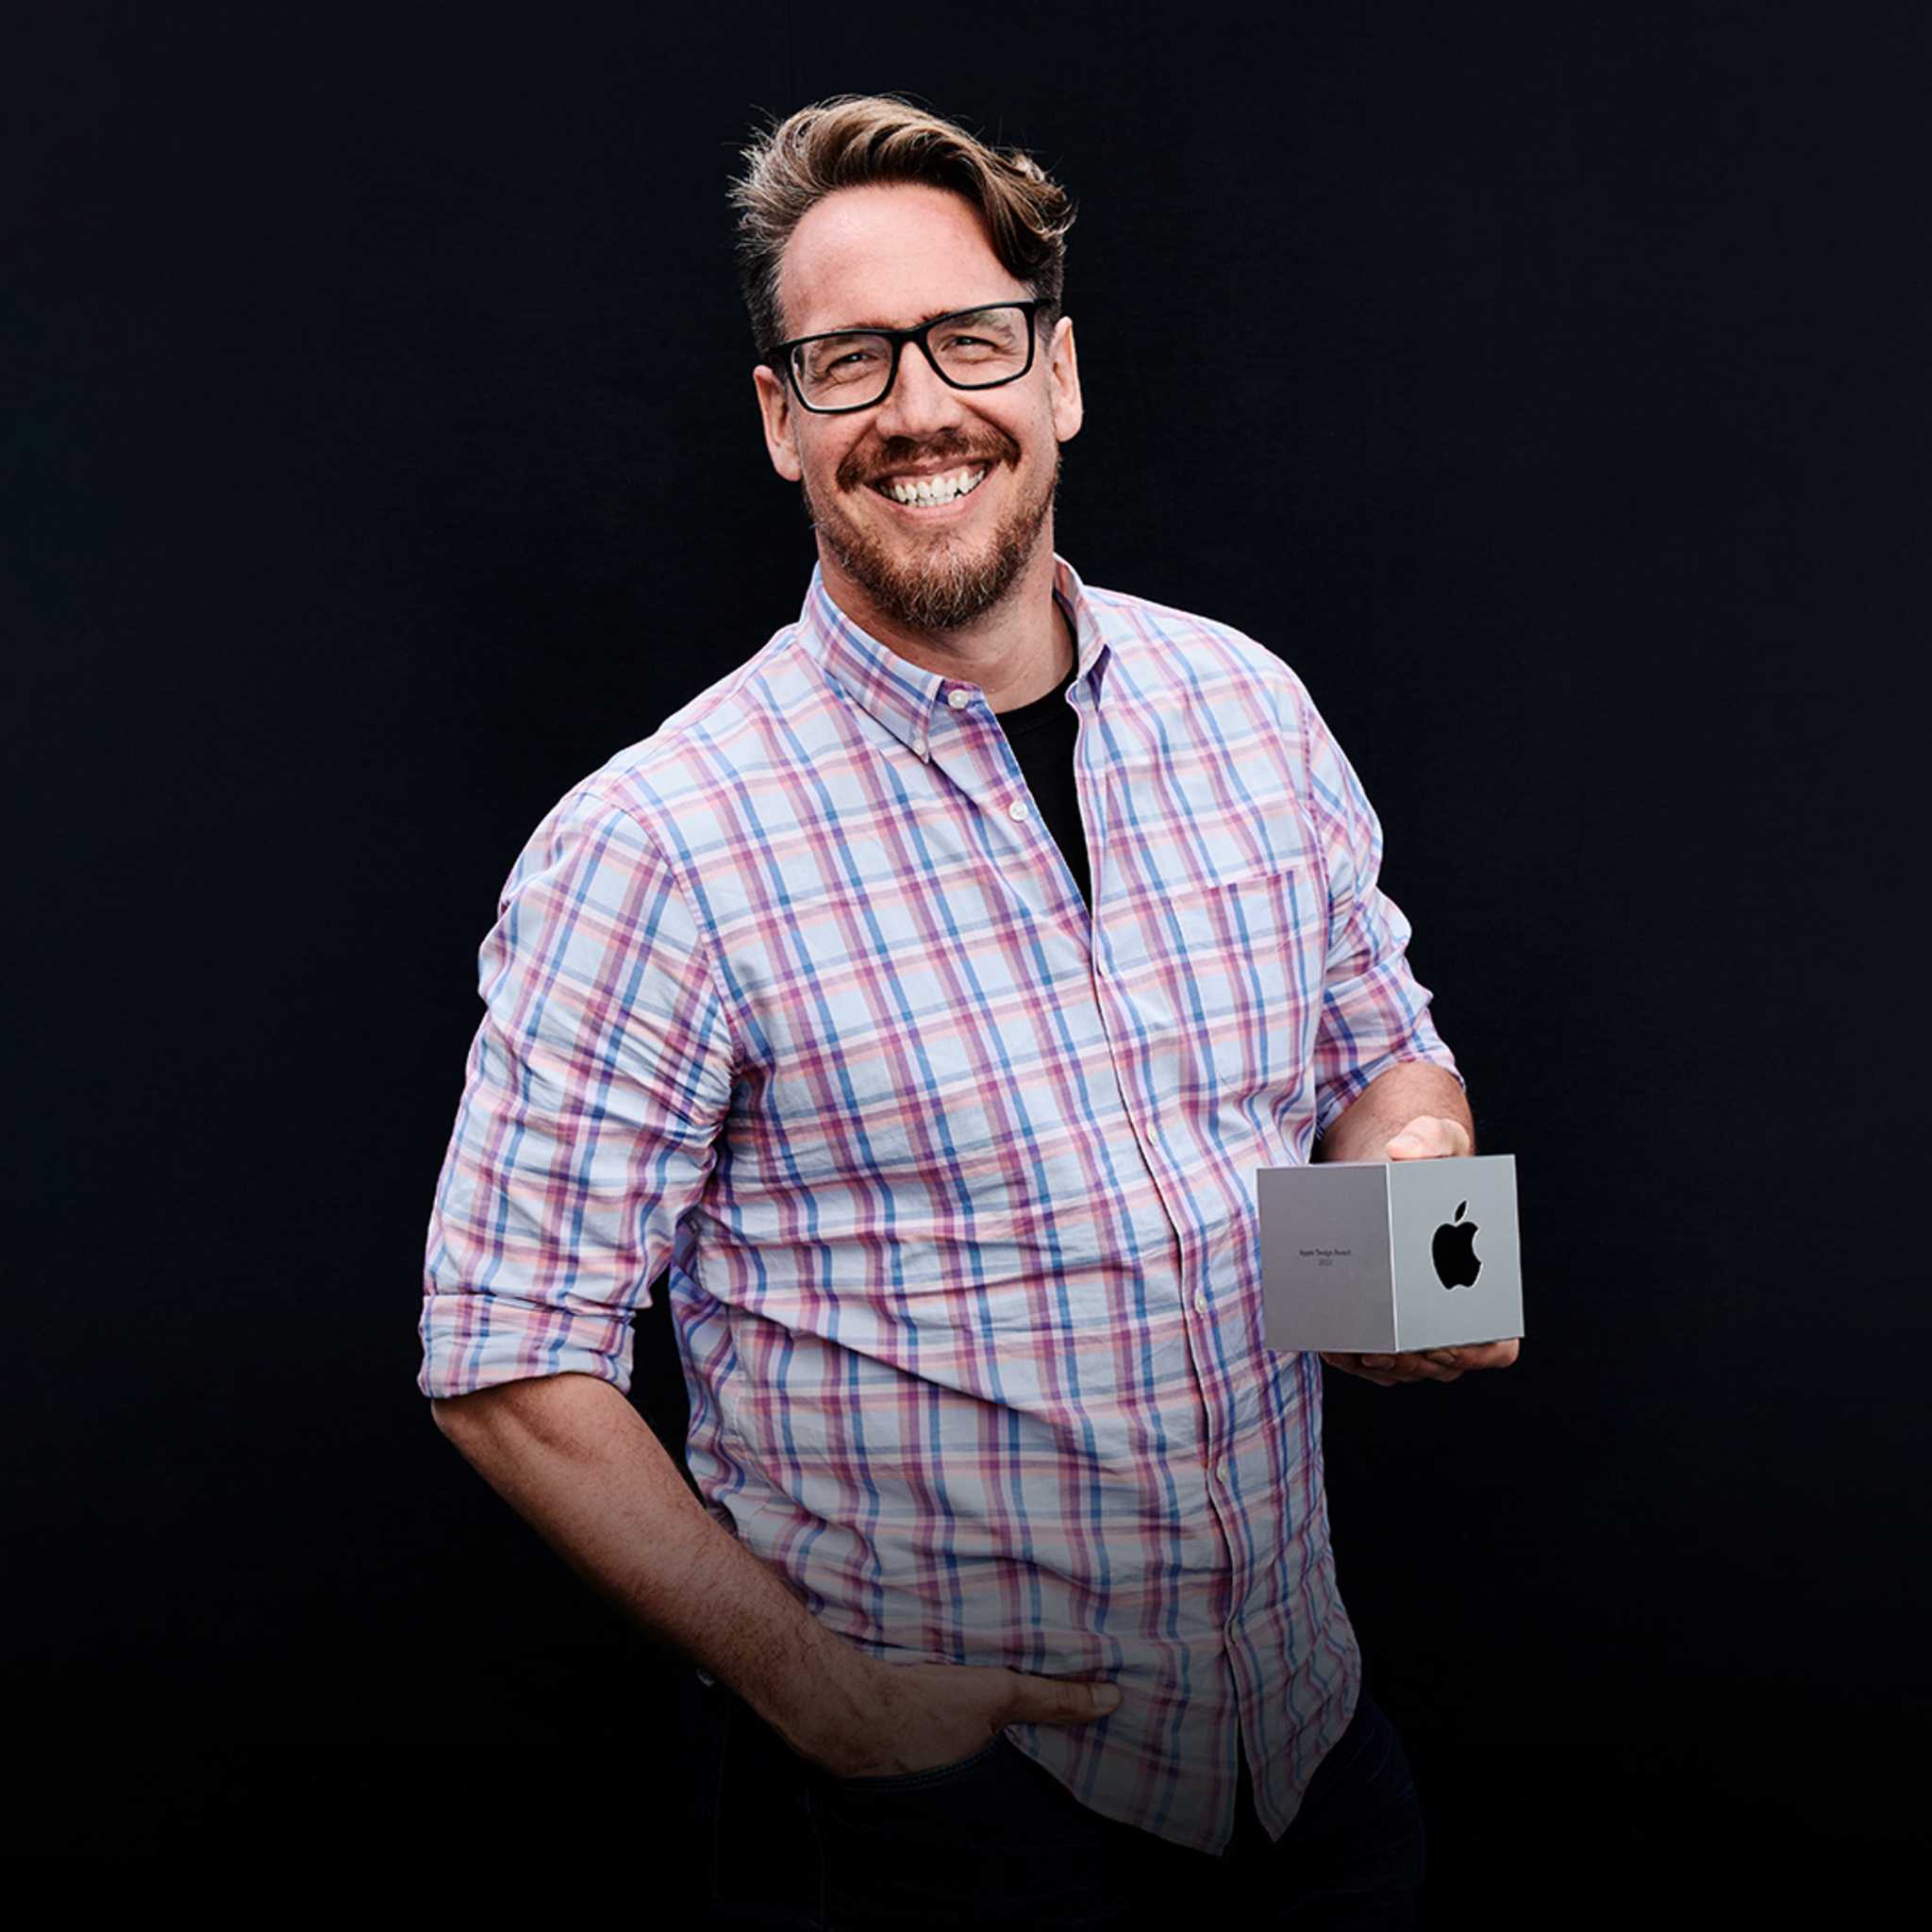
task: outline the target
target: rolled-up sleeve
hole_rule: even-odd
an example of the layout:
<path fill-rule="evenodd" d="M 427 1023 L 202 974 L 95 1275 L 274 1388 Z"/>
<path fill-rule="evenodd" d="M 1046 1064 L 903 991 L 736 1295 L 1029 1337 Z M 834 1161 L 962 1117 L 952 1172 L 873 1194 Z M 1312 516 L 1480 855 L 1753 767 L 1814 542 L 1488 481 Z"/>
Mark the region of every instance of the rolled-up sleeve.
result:
<path fill-rule="evenodd" d="M 1427 1061 L 1457 1074 L 1454 1056 L 1439 1037 L 1429 1014 L 1430 991 L 1414 977 L 1406 957 L 1411 928 L 1399 908 L 1378 889 L 1382 831 L 1358 778 L 1312 706 L 1305 706 L 1304 721 L 1310 805 L 1327 873 L 1329 914 L 1328 953 L 1316 1052 L 1317 1131 L 1323 1134 L 1378 1074 L 1402 1061 Z"/>
<path fill-rule="evenodd" d="M 679 1221 L 700 1199 L 730 1100 L 735 1049 L 706 952 L 672 868 L 626 810 L 593 790 L 568 798 L 539 829 L 506 887 L 500 916 L 480 955 L 485 1015 L 469 1058 L 465 1093 L 438 1189 L 425 1265 L 421 1388 L 431 1396 L 454 1395 L 509 1381 L 578 1371 L 628 1386 L 631 1316 L 672 1257 Z"/>

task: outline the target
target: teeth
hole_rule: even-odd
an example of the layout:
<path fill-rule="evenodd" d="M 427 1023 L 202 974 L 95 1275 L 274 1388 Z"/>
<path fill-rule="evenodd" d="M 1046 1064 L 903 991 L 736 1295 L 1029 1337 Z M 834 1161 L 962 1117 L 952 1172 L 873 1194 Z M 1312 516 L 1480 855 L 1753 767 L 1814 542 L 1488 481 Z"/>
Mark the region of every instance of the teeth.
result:
<path fill-rule="evenodd" d="M 987 469 L 961 470 L 927 478 L 891 480 L 880 485 L 881 491 L 901 505 L 927 507 L 949 503 L 971 492 L 986 476 Z"/>

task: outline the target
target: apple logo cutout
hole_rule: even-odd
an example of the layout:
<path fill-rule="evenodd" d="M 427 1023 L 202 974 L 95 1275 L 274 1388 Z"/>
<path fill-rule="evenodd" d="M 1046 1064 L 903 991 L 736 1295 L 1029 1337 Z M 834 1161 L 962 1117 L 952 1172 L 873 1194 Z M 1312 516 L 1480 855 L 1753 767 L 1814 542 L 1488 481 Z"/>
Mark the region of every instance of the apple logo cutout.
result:
<path fill-rule="evenodd" d="M 1436 1274 L 1445 1290 L 1473 1287 L 1479 1276 L 1483 1264 L 1473 1249 L 1479 1224 L 1462 1220 L 1468 1205 L 1466 1200 L 1457 1208 L 1454 1220 L 1438 1227 L 1432 1240 L 1431 1256 Z"/>

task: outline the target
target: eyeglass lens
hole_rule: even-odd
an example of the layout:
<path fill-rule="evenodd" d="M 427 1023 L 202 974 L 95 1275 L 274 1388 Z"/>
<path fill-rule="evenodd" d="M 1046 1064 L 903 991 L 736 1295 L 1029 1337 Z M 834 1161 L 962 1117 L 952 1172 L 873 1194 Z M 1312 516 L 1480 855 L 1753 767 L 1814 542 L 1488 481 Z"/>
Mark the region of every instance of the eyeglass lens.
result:
<path fill-rule="evenodd" d="M 1024 308 L 998 306 L 944 317 L 909 335 L 912 341 L 923 339 L 934 365 L 946 382 L 962 389 L 991 387 L 1013 380 L 1025 372 L 1030 360 L 1032 325 Z M 792 349 L 792 367 L 807 403 L 832 408 L 862 408 L 882 398 L 892 380 L 894 339 L 891 335 L 857 331 L 815 338 Z"/>

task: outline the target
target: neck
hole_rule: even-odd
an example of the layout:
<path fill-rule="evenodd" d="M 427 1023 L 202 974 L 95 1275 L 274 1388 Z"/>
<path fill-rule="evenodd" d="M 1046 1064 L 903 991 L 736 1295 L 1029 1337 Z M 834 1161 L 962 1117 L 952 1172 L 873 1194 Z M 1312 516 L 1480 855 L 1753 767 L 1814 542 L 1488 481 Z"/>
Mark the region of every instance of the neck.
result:
<path fill-rule="evenodd" d="M 826 590 L 841 611 L 906 661 L 938 675 L 979 686 L 994 711 L 1012 709 L 1047 694 L 1060 684 L 1074 667 L 1075 656 L 1073 635 L 1054 597 L 1053 549 L 1045 531 L 1034 553 L 999 602 L 967 624 L 941 632 L 916 630 L 884 614 L 835 558 L 821 556 L 822 572 Z"/>

